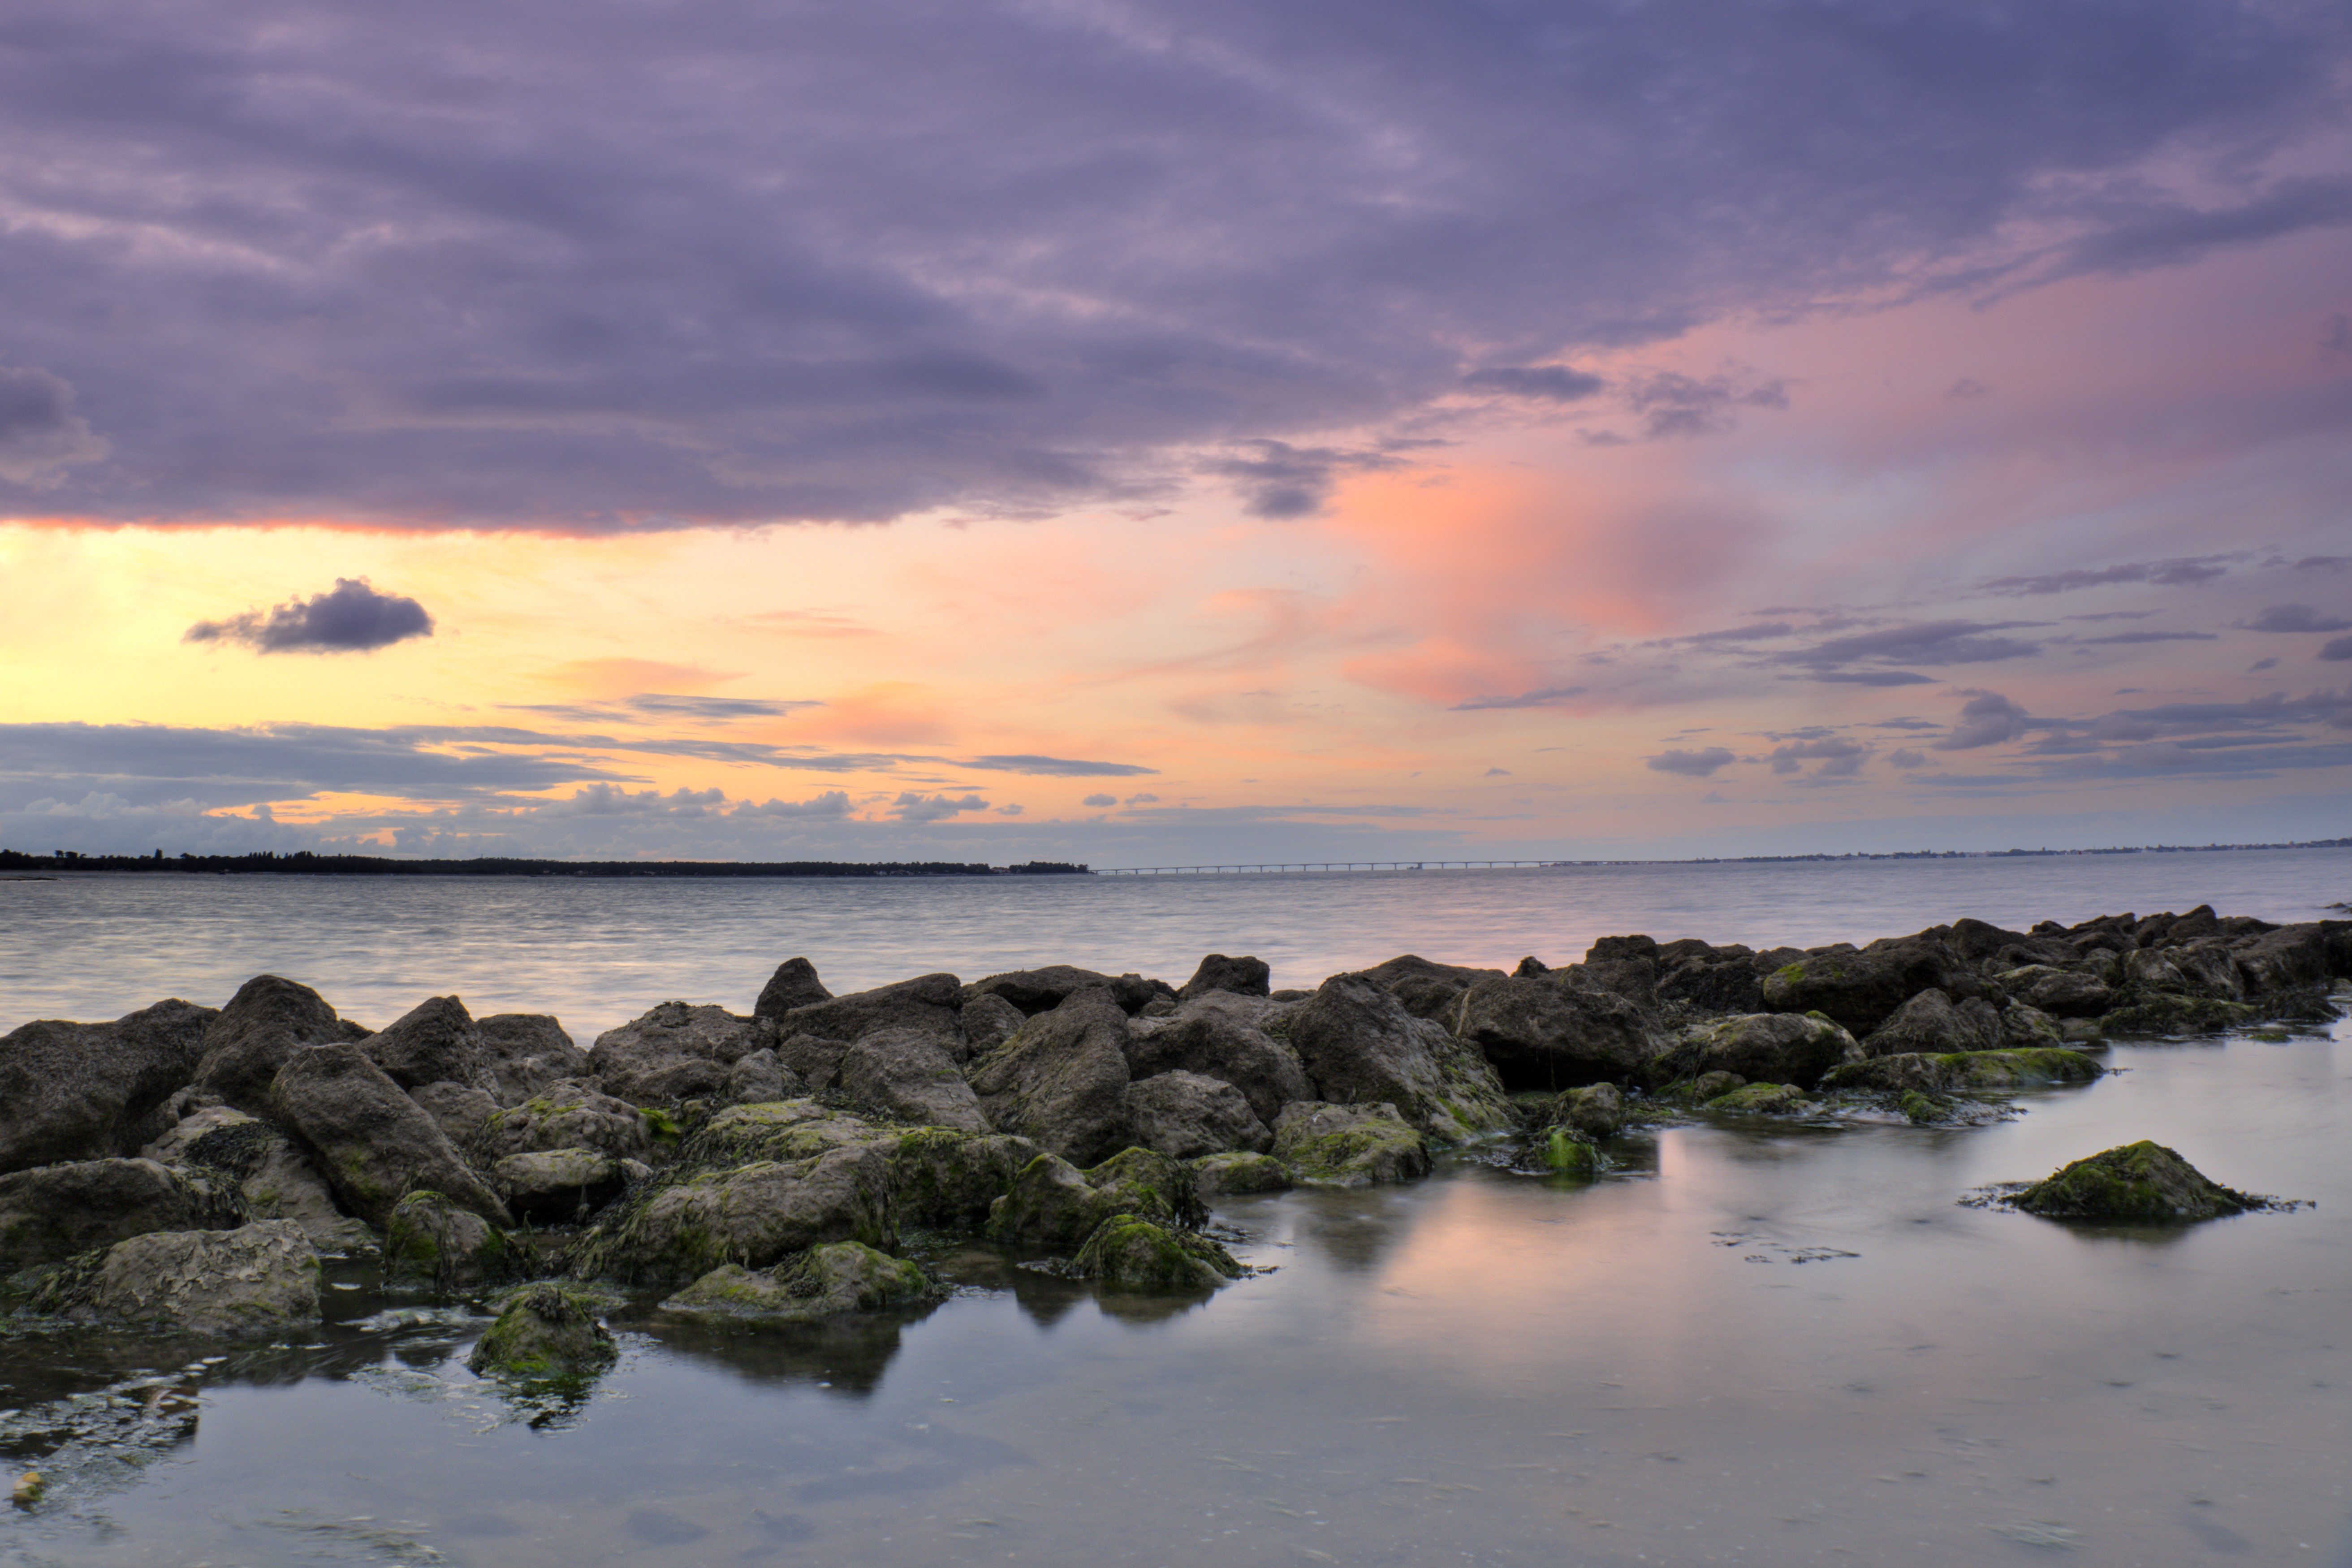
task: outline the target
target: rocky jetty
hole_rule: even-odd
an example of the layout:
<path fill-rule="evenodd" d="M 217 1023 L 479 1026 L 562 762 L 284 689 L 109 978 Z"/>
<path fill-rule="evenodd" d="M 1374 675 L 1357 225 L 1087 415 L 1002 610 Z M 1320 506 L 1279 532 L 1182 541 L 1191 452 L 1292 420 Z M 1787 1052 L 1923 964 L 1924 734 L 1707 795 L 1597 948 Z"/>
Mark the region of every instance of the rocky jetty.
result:
<path fill-rule="evenodd" d="M 1205 1229 L 1209 1201 L 1294 1186 L 1410 1182 L 1455 1145 L 1575 1181 L 1606 1171 L 1612 1140 L 1661 1118 L 1874 1115 L 1962 1121 L 1969 1097 L 2096 1079 L 2102 1041 L 2331 1019 L 2330 988 L 2352 973 L 2352 921 L 2278 926 L 2198 910 L 2009 931 L 1970 920 L 1866 944 L 1769 950 L 1609 936 L 1570 963 L 1528 957 L 1508 973 L 1402 956 L 1301 991 L 1276 991 L 1261 960 L 1210 953 L 1181 984 L 1060 964 L 966 981 L 944 972 L 836 995 L 805 956 L 779 964 L 742 1015 L 710 1002 L 669 1001 L 580 1047 L 547 1015 L 471 1016 L 459 996 L 431 996 L 383 1029 L 362 1026 L 296 981 L 257 975 L 218 1010 L 170 999 L 106 1024 L 36 1021 L 0 1038 L 0 1308 L 39 1321 L 226 1334 L 279 1334 L 317 1318 L 319 1257 L 375 1252 L 388 1279 L 457 1293 L 509 1292 L 477 1360 L 505 1376 L 592 1371 L 611 1358 L 596 1291 L 634 1290 L 666 1316 L 740 1325 L 924 1307 L 943 1289 L 924 1260 L 978 1246 L 1119 1292 L 1208 1292 L 1245 1271 Z M 2016 1201 L 2037 1214 L 2218 1213 L 2237 1199 L 2149 1143 L 2073 1165 Z"/>

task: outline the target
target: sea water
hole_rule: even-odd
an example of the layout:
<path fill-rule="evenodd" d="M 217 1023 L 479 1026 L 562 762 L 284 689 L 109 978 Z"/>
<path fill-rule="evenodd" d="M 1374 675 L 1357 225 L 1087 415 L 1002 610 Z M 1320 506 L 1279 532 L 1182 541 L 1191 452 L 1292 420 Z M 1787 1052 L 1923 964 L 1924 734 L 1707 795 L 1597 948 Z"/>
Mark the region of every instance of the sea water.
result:
<path fill-rule="evenodd" d="M 2286 1038 L 2117 1046 L 2097 1083 L 2019 1093 L 2011 1119 L 1975 1128 L 1699 1120 L 1614 1142 L 1604 1180 L 1568 1186 L 1458 1155 L 1420 1184 L 1226 1201 L 1213 1223 L 1255 1275 L 1203 1300 L 1110 1297 L 973 1247 L 936 1256 L 961 1288 L 936 1309 L 761 1333 L 685 1330 L 623 1317 L 621 1364 L 574 1405 L 513 1401 L 462 1367 L 485 1321 L 465 1300 L 385 1290 L 362 1264 L 331 1269 L 324 1328 L 293 1344 L 234 1348 L 92 1335 L 0 1341 L 0 1455 L 53 1478 L 38 1508 L 0 1516 L 0 1564 L 878 1564 L 2315 1563 L 2351 1566 L 2352 1025 Z M 1767 944 L 1860 940 L 1969 914 L 2006 922 L 2191 906 L 2302 919 L 2341 899 L 2352 856 L 2266 854 L 2011 862 L 1856 863 L 1139 884 L 494 884 L 121 878 L 5 887 L 8 1016 L 108 1016 L 171 992 L 215 1004 L 257 967 L 295 974 L 372 1020 L 454 989 L 478 1009 L 556 1010 L 584 1035 L 669 994 L 742 1005 L 776 957 L 806 952 L 839 989 L 919 971 L 1062 961 L 1181 976 L 1201 951 L 1259 952 L 1293 984 L 1408 950 L 1468 962 L 1575 958 L 1591 936 L 1628 930 Z M 2083 1227 L 1959 1204 L 1970 1192 L 2139 1137 L 2168 1143 L 2225 1184 L 2317 1204 L 2181 1228 Z"/>

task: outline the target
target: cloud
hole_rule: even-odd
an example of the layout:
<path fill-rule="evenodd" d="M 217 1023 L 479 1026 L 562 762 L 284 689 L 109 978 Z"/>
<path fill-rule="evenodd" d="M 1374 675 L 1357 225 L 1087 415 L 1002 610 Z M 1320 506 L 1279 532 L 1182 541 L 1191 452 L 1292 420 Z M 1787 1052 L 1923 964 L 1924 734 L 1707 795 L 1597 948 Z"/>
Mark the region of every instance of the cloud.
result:
<path fill-rule="evenodd" d="M 1961 710 L 1960 722 L 1948 734 L 1931 744 L 1937 751 L 1971 750 L 2016 739 L 2024 734 L 2030 716 L 2025 710 L 2004 696 L 1988 691 L 1972 692 Z"/>
<path fill-rule="evenodd" d="M 1988 635 L 2037 623 L 1945 621 L 1906 625 L 1835 638 L 1783 656 L 1784 661 L 1822 667 L 1864 660 L 1937 665 L 1990 662 L 2031 657 L 2042 652 L 2039 643 Z M 1865 681 L 1869 684 L 1907 684 L 1912 682 Z"/>
<path fill-rule="evenodd" d="M 266 616 L 250 610 L 224 621 L 198 623 L 188 629 L 182 640 L 192 643 L 226 642 L 247 646 L 260 653 L 298 652 L 320 653 L 369 651 L 411 638 L 433 636 L 434 619 L 415 599 L 376 593 L 366 578 L 338 579 L 332 591 L 276 606 Z"/>
<path fill-rule="evenodd" d="M 1691 437 L 1727 432 L 1736 426 L 1738 410 L 1743 407 L 1785 409 L 1789 406 L 1785 380 L 1751 383 L 1727 374 L 1702 379 L 1674 372 L 1658 372 L 1633 381 L 1624 391 L 1627 406 L 1644 418 L 1644 432 L 1650 438 Z"/>
<path fill-rule="evenodd" d="M 1882 688 L 1936 683 L 1937 679 L 1914 672 L 1896 670 L 1876 670 L 1873 671 L 1833 671 L 1817 672 L 1805 678 L 1820 682 L 1851 684 Z"/>
<path fill-rule="evenodd" d="M 1775 774 L 1790 774 L 1799 772 L 1804 760 L 1819 760 L 1821 764 L 1813 776 L 1828 778 L 1854 776 L 1870 755 L 1870 749 L 1858 742 L 1834 736 L 1829 738 L 1794 742 L 1775 747 L 1769 759 Z"/>
<path fill-rule="evenodd" d="M 1345 452 L 1320 447 L 1300 448 L 1278 440 L 1260 440 L 1244 444 L 1253 456 L 1215 458 L 1202 462 L 1202 472 L 1233 481 L 1244 498 L 1245 513 L 1271 521 L 1307 517 L 1322 510 L 1341 473 L 1396 467 L 1398 459 L 1381 454 Z"/>
<path fill-rule="evenodd" d="M 2247 673 L 2258 673 L 2276 668 L 2280 661 L 2276 657 L 2271 657 L 2257 661 L 2248 668 Z"/>
<path fill-rule="evenodd" d="M 1889 763 L 1896 768 L 1907 771 L 1919 769 L 1927 765 L 1927 758 L 1918 751 L 1907 749 L 1899 749 L 1887 754 Z"/>
<path fill-rule="evenodd" d="M 1087 795 L 1081 803 L 1084 806 L 1095 808 L 1113 807 L 1119 805 L 1118 797 L 1106 793 L 1097 793 Z"/>
<path fill-rule="evenodd" d="M 660 718 L 677 717 L 719 721 L 741 718 L 783 716 L 806 709 L 824 706 L 824 702 L 807 700 L 771 700 L 647 692 L 635 694 L 623 700 L 622 706 L 637 713 Z"/>
<path fill-rule="evenodd" d="M 2242 555 L 2221 554 L 2121 564 L 2105 568 L 2068 570 L 2046 574 L 1992 578 L 1975 584 L 1979 592 L 2017 595 L 2045 595 L 2116 584 L 2148 584 L 2166 586 L 2191 586 L 2223 575 Z"/>
<path fill-rule="evenodd" d="M 1031 754 L 1002 754 L 958 760 L 955 765 L 975 770 L 1005 772 L 1043 776 L 1132 776 L 1158 774 L 1158 769 L 1139 765 L 1094 761 L 1081 761 Z"/>
<path fill-rule="evenodd" d="M 2177 641 L 2203 641 L 2217 640 L 2216 634 L 2174 631 L 2142 631 L 2118 634 L 2084 639 L 2084 645 L 2134 645 Z"/>
<path fill-rule="evenodd" d="M 1490 778 L 1495 777 L 1511 776 L 1510 771 L 1495 765 L 1487 769 L 1482 776 Z"/>
<path fill-rule="evenodd" d="M 1465 711 L 1535 708 L 1556 705 L 1583 694 L 1587 688 L 1579 686 L 1548 688 L 1523 693 L 1515 697 L 1496 696 L 1479 696 L 1451 705 L 1451 710 Z"/>
<path fill-rule="evenodd" d="M 1693 634 L 1664 640 L 1669 644 L 1706 645 L 1769 640 L 1791 635 L 1796 628 L 1790 623 L 1775 621 L 1757 623 L 1704 633 Z"/>
<path fill-rule="evenodd" d="M 1670 750 L 1644 761 L 1646 767 L 1654 771 L 1696 778 L 1711 776 L 1715 772 L 1735 761 L 1735 753 L 1724 747 L 1711 747 L 1698 751 Z"/>
<path fill-rule="evenodd" d="M 1025 807 L 1020 803 L 1007 803 L 995 808 L 997 815 L 1008 816 L 1018 816 L 1024 813 Z"/>
<path fill-rule="evenodd" d="M 959 800 L 941 795 L 926 795 L 917 792 L 901 792 L 892 803 L 892 818 L 902 823 L 919 824 L 930 823 L 967 813 L 983 812 L 989 809 L 987 802 L 976 795 L 967 795 Z"/>
<path fill-rule="evenodd" d="M 2344 637 L 2332 639 L 2323 646 L 2317 657 L 2325 661 L 2340 661 L 2352 660 L 2352 637 Z"/>
<path fill-rule="evenodd" d="M 1129 796 L 1125 804 L 1130 806 L 1139 805 L 1159 803 L 1160 797 L 1153 794 L 1143 793 Z"/>
<path fill-rule="evenodd" d="M 58 484 L 67 468 L 100 461 L 108 455 L 109 446 L 73 408 L 75 389 L 65 381 L 43 369 L 0 366 L 0 480 L 39 489 Z"/>
<path fill-rule="evenodd" d="M 1823 3 L 1433 8 L 1400 0 L 1293 11 L 1239 3 L 760 8 L 709 1 L 513 0 L 496 15 L 442 0 L 394 8 L 253 0 L 227 9 L 93 0 L 46 13 L 37 45 L 0 56 L 0 134 L 15 153 L 5 240 L 12 356 L 70 382 L 113 447 L 105 463 L 34 457 L 60 513 L 98 518 L 338 519 L 399 526 L 623 531 L 713 521 L 882 519 L 940 507 L 1021 511 L 1168 489 L 1202 453 L 1259 439 L 1303 452 L 1462 394 L 1465 343 L 1500 372 L 1673 339 L 1702 322 L 2175 260 L 2344 218 L 2338 182 L 2263 174 L 2336 121 L 2347 40 L 2331 6 L 2164 0 L 1853 8 Z M 1636 389 L 1650 435 L 1696 435 L 1766 401 L 1767 385 L 1690 376 Z M 1325 478 L 1313 466 L 1250 491 L 1265 516 L 1312 510 Z M 2151 167 L 2201 193 L 2193 205 L 2154 190 Z"/>
<path fill-rule="evenodd" d="M 2292 603 L 2269 606 L 2251 620 L 2238 623 L 2240 629 L 2278 633 L 2322 633 L 2352 630 L 2352 620 L 2322 612 L 2308 605 Z"/>
<path fill-rule="evenodd" d="M 1600 376 L 1562 366 L 1491 367 L 1465 375 L 1462 384 L 1473 390 L 1496 393 L 1509 396 L 1557 402 L 1580 401 L 1594 395 L 1607 385 Z"/>

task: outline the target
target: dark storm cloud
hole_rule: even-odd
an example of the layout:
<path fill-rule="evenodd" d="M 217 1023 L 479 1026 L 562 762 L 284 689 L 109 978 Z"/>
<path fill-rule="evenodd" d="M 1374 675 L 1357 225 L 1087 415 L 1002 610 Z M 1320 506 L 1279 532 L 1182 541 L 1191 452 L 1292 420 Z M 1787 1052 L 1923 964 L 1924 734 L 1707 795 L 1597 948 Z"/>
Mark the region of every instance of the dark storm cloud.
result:
<path fill-rule="evenodd" d="M 2241 555 L 2225 554 L 2120 564 L 2104 568 L 2070 570 L 2040 575 L 1999 577 L 1977 584 L 1979 592 L 2022 595 L 2043 595 L 2116 584 L 2149 584 L 2167 586 L 2192 586 L 2225 574 L 2231 563 L 2242 559 Z"/>
<path fill-rule="evenodd" d="M 2281 633 L 2322 633 L 2352 630 L 2352 620 L 2319 610 L 2307 605 L 2291 603 L 2269 606 L 2251 620 L 2238 623 L 2241 629 Z"/>
<path fill-rule="evenodd" d="M 184 642 L 234 642 L 262 653 L 369 651 L 410 638 L 433 635 L 434 619 L 415 599 L 376 593 L 366 579 L 338 579 L 332 591 L 276 606 L 266 616 L 251 610 L 223 621 L 197 623 L 184 635 Z"/>
<path fill-rule="evenodd" d="M 1496 393 L 1504 395 L 1555 402 L 1581 401 L 1603 390 L 1606 384 L 1600 376 L 1560 366 L 1531 367 L 1495 367 L 1475 371 L 1463 377 L 1463 385 L 1475 391 Z"/>
<path fill-rule="evenodd" d="M 1972 6 L 1707 0 L 1465 6 L 1418 0 L 1137 0 L 1116 7 L 914 0 L 881 6 L 593 0 L 323 7 L 284 0 L 81 0 L 0 23 L 0 282 L 10 306 L 9 359 L 73 390 L 70 412 L 38 384 L 30 452 L 0 444 L 0 490 L 61 514 L 119 519 L 338 517 L 406 526 L 665 527 L 698 520 L 876 519 L 940 505 L 1014 510 L 1162 488 L 1244 441 L 1298 450 L 1469 389 L 1559 399 L 1572 380 L 1473 384 L 1591 349 L 1639 345 L 1727 314 L 2155 265 L 2345 218 L 2344 188 L 2323 179 L 2265 181 L 2264 156 L 2334 121 L 2352 26 L 2341 6 L 2179 0 L 1993 0 Z M 1697 435 L 1781 393 L 1698 377 L 1620 388 L 1649 436 Z M 1275 517 L 1313 510 L 1333 473 L 1243 447 L 1251 505 Z M 2145 171 L 2160 165 L 2205 194 L 2193 210 L 2154 192 Z"/>
<path fill-rule="evenodd" d="M 1711 747 L 1696 752 L 1675 750 L 1646 759 L 1645 765 L 1649 770 L 1691 777 L 1707 777 L 1736 760 L 1735 754 L 1727 748 Z"/>

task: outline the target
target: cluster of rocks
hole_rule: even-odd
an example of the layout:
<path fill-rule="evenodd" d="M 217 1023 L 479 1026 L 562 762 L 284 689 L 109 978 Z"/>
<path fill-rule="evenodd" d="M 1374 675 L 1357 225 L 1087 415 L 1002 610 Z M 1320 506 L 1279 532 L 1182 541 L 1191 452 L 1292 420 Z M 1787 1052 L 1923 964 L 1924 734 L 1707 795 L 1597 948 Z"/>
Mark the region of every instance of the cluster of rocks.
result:
<path fill-rule="evenodd" d="M 1243 1271 L 1203 1227 L 1206 1198 L 1295 1184 L 1405 1181 L 1430 1169 L 1433 1149 L 1518 1133 L 1556 1169 L 1591 1171 L 1595 1148 L 1644 1102 L 1769 1113 L 1833 1088 L 1909 1098 L 2097 1074 L 2077 1047 L 2104 1036 L 2172 1032 L 2325 1013 L 2326 985 L 2352 971 L 2352 921 L 2280 927 L 2199 911 L 2011 932 L 1971 921 L 1867 945 L 1769 951 L 1612 936 L 1559 969 L 1528 958 L 1511 973 L 1401 957 L 1305 991 L 1273 991 L 1263 962 L 1211 954 L 1184 985 L 1059 965 L 964 982 L 945 973 L 835 996 L 803 957 L 780 965 L 747 1013 L 670 1001 L 579 1048 L 552 1016 L 471 1016 L 457 997 L 433 997 L 382 1031 L 351 1023 L 306 985 L 260 975 L 218 1011 L 169 1000 L 108 1025 L 34 1022 L 0 1039 L 0 1285 L 20 1309 L 70 1321 L 268 1333 L 317 1318 L 318 1256 L 380 1249 L 386 1274 L 460 1290 L 536 1278 L 509 1303 L 507 1342 L 595 1341 L 593 1280 L 663 1294 L 663 1312 L 767 1321 L 924 1301 L 940 1287 L 903 1254 L 924 1233 L 972 1234 L 1119 1291 L 1209 1290 Z"/>

